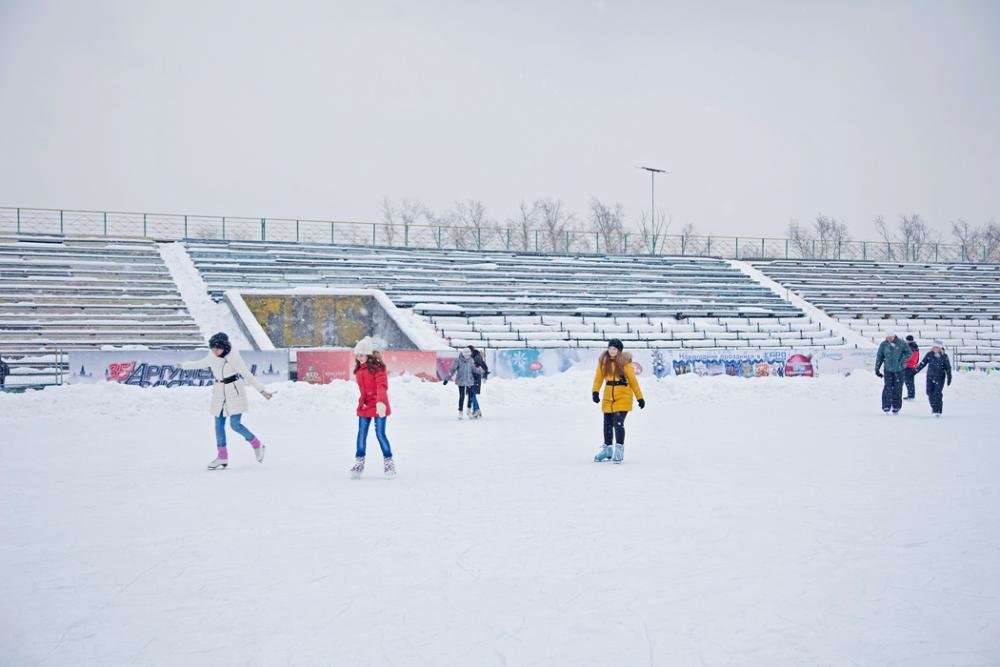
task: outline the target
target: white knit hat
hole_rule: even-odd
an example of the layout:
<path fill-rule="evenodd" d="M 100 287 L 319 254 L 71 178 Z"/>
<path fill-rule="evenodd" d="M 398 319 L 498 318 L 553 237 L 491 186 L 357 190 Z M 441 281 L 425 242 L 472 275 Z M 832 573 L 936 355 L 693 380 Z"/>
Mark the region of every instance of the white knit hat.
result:
<path fill-rule="evenodd" d="M 367 336 L 358 341 L 355 346 L 353 351 L 355 355 L 371 355 L 376 349 L 375 341 L 371 337 Z"/>
<path fill-rule="evenodd" d="M 944 341 L 940 339 L 935 339 L 933 342 L 933 346 L 935 346 L 943 348 L 944 346 Z"/>

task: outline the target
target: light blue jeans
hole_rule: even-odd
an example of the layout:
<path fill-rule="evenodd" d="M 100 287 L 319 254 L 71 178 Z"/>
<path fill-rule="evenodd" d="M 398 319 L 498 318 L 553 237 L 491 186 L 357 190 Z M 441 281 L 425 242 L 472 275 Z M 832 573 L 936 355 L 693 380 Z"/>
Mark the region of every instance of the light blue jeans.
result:
<path fill-rule="evenodd" d="M 242 425 L 241 420 L 241 414 L 230 415 L 230 426 L 232 430 L 243 436 L 248 442 L 254 440 L 255 436 L 249 429 Z M 215 419 L 215 427 L 217 447 L 222 448 L 226 447 L 225 418 L 221 413 Z"/>

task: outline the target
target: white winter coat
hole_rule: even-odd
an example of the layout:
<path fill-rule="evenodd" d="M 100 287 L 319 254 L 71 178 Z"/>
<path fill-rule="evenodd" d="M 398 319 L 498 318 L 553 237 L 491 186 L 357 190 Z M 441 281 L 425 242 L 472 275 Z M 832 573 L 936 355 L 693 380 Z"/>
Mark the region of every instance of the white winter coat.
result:
<path fill-rule="evenodd" d="M 247 382 L 262 393 L 267 390 L 259 380 L 253 376 L 246 364 L 235 350 L 224 357 L 218 357 L 210 352 L 204 358 L 180 363 L 181 368 L 189 370 L 204 368 L 210 368 L 214 377 L 211 411 L 214 416 L 221 414 L 227 416 L 244 413 L 248 410 Z M 227 385 L 221 382 L 223 378 L 239 374 L 241 378 Z"/>

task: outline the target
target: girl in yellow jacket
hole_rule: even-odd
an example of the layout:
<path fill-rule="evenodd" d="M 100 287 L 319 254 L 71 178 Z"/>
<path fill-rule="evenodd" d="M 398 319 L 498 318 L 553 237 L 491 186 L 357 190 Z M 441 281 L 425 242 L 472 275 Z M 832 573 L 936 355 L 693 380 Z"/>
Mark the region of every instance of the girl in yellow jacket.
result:
<path fill-rule="evenodd" d="M 604 445 L 594 458 L 595 462 L 602 462 L 611 459 L 616 465 L 623 461 L 625 432 L 624 421 L 633 406 L 633 396 L 636 398 L 640 409 L 644 408 L 645 402 L 631 362 L 631 355 L 623 351 L 623 342 L 617 339 L 611 339 L 608 348 L 601 356 L 596 371 L 591 394 L 595 403 L 601 403 L 604 420 Z M 603 402 L 599 392 L 604 383 Z M 615 444 L 612 449 L 612 434 Z"/>

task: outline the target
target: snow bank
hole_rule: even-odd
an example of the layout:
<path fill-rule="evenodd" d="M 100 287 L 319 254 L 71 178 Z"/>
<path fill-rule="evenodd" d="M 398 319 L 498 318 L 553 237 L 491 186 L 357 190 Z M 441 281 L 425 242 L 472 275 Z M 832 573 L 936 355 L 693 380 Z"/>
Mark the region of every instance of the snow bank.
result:
<path fill-rule="evenodd" d="M 228 307 L 224 304 L 214 302 L 209 295 L 207 286 L 182 243 L 181 242 L 158 244 L 160 255 L 168 269 L 189 312 L 199 328 L 206 341 L 216 332 L 222 331 L 227 333 L 235 349 L 252 349 L 251 345 Z"/>
<path fill-rule="evenodd" d="M 600 441 L 600 414 L 590 400 L 590 373 L 571 372 L 551 378 L 486 382 L 481 422 L 455 420 L 455 387 L 402 378 L 389 382 L 393 409 L 389 427 L 400 476 L 391 483 L 379 478 L 380 456 L 372 438 L 366 479 L 347 480 L 354 442 L 356 388 L 347 382 L 321 385 L 283 383 L 270 403 L 253 393 L 244 422 L 269 445 L 265 463 L 254 462 L 247 446 L 230 433 L 232 467 L 217 474 L 203 470 L 214 453 L 207 389 L 141 389 L 113 384 L 57 387 L 22 395 L 0 395 L 0 461 L 5 487 L 0 539 L 0 608 L 3 662 L 14 664 L 459 664 L 994 664 L 1000 661 L 1000 495 L 996 490 L 999 376 L 958 375 L 946 394 L 944 419 L 931 419 L 923 392 L 895 418 L 878 409 L 879 382 L 872 374 L 808 379 L 682 377 L 645 384 L 648 406 L 628 416 L 626 462 L 622 467 L 589 462 Z"/>

